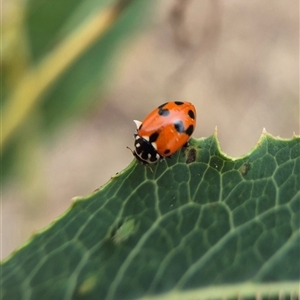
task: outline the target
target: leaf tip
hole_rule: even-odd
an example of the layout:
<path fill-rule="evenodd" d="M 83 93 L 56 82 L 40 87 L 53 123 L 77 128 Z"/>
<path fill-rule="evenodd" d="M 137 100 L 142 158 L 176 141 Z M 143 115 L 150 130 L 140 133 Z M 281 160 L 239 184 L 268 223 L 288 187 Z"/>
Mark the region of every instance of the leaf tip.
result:
<path fill-rule="evenodd" d="M 217 132 L 218 134 L 217 130 L 217 126 L 216 124 L 214 131 L 214 135 L 217 139 Z"/>
<path fill-rule="evenodd" d="M 85 199 L 83 196 L 76 196 L 71 199 L 72 204 L 77 203 L 77 202 L 82 200 Z"/>
<path fill-rule="evenodd" d="M 262 133 L 263 135 L 268 134 L 268 133 L 265 127 L 263 127 Z"/>

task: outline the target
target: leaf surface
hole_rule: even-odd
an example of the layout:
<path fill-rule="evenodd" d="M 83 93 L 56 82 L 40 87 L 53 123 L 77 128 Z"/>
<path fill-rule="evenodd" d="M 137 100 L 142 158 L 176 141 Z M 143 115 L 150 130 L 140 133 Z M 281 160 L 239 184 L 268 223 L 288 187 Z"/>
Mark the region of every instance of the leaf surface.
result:
<path fill-rule="evenodd" d="M 66 213 L 42 232 L 36 235 L 2 265 L 3 299 L 194 299 L 200 296 L 204 299 L 260 295 L 276 297 L 280 295 L 299 296 L 300 210 L 300 138 L 295 136 L 289 140 L 279 140 L 264 132 L 255 148 L 243 157 L 235 159 L 226 156 L 220 150 L 216 135 L 200 140 L 191 140 L 189 147 L 180 151 L 171 158 L 157 165 L 152 166 L 153 172 L 134 161 L 128 168 L 112 177 L 107 184 L 86 198 L 77 198 Z"/>

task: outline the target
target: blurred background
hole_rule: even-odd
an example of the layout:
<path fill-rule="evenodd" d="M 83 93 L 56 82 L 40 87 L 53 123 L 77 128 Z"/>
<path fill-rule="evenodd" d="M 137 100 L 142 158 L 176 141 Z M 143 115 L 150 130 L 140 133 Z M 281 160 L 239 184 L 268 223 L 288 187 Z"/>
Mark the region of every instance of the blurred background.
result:
<path fill-rule="evenodd" d="M 142 120 L 153 108 L 167 101 L 174 100 L 190 101 L 196 106 L 198 119 L 194 138 L 212 136 L 216 125 L 221 146 L 224 152 L 233 157 L 244 155 L 256 145 L 264 126 L 270 134 L 284 138 L 291 138 L 294 132 L 299 135 L 299 1 L 264 0 L 243 1 L 199 0 L 121 1 L 122 6 L 114 8 L 115 0 L 42 1 L 38 0 L 4 0 L 2 23 L 2 121 L 1 226 L 2 258 L 6 257 L 38 231 L 49 224 L 69 208 L 73 197 L 87 195 L 107 182 L 111 176 L 125 168 L 134 159 L 125 146 L 133 146 L 134 119 Z M 105 13 L 111 9 L 116 12 L 111 18 L 105 19 Z M 97 26 L 105 28 L 95 34 Z M 62 55 L 57 55 L 63 47 Z"/>

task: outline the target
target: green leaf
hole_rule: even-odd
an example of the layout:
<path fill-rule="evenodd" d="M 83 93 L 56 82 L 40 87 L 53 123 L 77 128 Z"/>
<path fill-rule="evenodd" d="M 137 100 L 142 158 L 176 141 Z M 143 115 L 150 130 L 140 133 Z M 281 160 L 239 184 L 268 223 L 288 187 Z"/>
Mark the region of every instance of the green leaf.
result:
<path fill-rule="evenodd" d="M 264 133 L 255 148 L 246 156 L 234 160 L 221 152 L 215 135 L 205 139 L 191 140 L 189 147 L 180 151 L 171 158 L 151 167 L 153 172 L 135 161 L 126 169 L 113 177 L 106 185 L 86 198 L 76 198 L 71 208 L 59 219 L 42 232 L 36 235 L 2 265 L 1 285 L 4 299 L 201 299 L 209 299 L 247 297 L 268 297 L 279 298 L 285 295 L 295 298 L 299 297 L 300 225 L 300 138 L 295 136 L 289 140 L 281 140 Z"/>

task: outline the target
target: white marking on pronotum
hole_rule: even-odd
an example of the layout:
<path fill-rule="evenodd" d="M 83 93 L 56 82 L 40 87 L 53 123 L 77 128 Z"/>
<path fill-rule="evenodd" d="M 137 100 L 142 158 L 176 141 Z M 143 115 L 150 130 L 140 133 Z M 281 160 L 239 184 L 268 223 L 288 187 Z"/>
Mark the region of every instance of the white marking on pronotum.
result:
<path fill-rule="evenodd" d="M 151 143 L 155 150 L 157 150 L 157 144 L 154 142 Z"/>
<path fill-rule="evenodd" d="M 158 154 L 156 154 L 156 158 L 159 159 L 160 157 L 160 155 Z"/>
<path fill-rule="evenodd" d="M 137 120 L 133 120 L 133 121 L 136 125 L 137 129 L 139 129 L 139 128 L 142 123 L 142 122 Z"/>
<path fill-rule="evenodd" d="M 138 143 L 134 146 L 138 148 L 139 146 L 140 148 L 140 144 Z"/>

